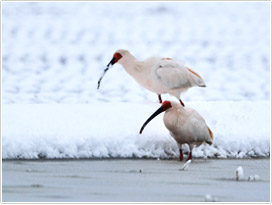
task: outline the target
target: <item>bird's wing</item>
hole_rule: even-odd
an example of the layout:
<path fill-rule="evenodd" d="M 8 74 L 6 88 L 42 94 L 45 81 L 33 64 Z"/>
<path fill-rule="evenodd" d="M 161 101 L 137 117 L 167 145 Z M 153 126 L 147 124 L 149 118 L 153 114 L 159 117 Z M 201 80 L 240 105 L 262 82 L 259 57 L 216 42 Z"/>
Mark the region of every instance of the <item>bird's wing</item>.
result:
<path fill-rule="evenodd" d="M 190 109 L 190 121 L 191 121 L 190 125 L 190 129 L 193 134 L 195 137 L 200 136 L 198 137 L 202 136 L 204 141 L 205 138 L 205 142 L 209 144 L 212 144 L 213 140 L 213 134 L 209 127 L 207 125 L 204 118 L 199 114 L 196 110 Z"/>
<path fill-rule="evenodd" d="M 184 88 L 191 87 L 191 84 L 189 80 L 189 73 L 185 66 L 184 66 L 180 64 L 174 60 L 169 58 L 161 58 L 157 64 L 155 66 L 155 76 L 166 86 L 170 89 Z"/>
<path fill-rule="evenodd" d="M 202 135 L 203 130 L 206 130 L 206 126 L 205 119 L 195 110 L 191 108 L 187 107 L 186 109 L 187 113 L 186 118 L 187 116 L 188 125 L 189 129 L 191 132 L 193 136 L 197 137 Z"/>

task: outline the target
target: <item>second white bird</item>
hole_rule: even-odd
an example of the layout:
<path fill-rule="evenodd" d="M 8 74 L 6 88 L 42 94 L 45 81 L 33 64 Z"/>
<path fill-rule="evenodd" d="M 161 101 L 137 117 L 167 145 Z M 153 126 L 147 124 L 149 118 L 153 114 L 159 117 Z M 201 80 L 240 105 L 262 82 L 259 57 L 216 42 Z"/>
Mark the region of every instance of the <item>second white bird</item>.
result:
<path fill-rule="evenodd" d="M 141 134 L 148 123 L 154 118 L 161 113 L 165 112 L 163 119 L 165 126 L 169 130 L 171 135 L 176 141 L 180 151 L 180 160 L 183 160 L 182 144 L 189 144 L 190 152 L 187 160 L 192 160 L 192 151 L 194 146 L 198 146 L 202 144 L 202 143 L 206 143 L 211 145 L 213 142 L 213 133 L 207 125 L 204 119 L 196 110 L 187 107 L 183 107 L 177 103 L 172 101 L 164 101 L 159 109 L 148 118 L 141 128 L 140 133 Z"/>

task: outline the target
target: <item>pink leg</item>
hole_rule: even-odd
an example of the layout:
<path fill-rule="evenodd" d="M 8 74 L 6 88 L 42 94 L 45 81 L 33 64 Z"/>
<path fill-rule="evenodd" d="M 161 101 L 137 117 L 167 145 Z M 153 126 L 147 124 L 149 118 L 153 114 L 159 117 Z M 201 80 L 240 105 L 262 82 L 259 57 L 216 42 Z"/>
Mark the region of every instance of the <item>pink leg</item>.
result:
<path fill-rule="evenodd" d="M 183 154 L 182 149 L 178 150 L 180 151 L 180 156 L 179 157 L 181 162 L 183 159 Z"/>
<path fill-rule="evenodd" d="M 184 108 L 185 106 L 181 99 L 179 99 L 180 103 Z"/>
<path fill-rule="evenodd" d="M 159 94 L 158 93 L 159 102 L 162 103 L 161 95 Z"/>

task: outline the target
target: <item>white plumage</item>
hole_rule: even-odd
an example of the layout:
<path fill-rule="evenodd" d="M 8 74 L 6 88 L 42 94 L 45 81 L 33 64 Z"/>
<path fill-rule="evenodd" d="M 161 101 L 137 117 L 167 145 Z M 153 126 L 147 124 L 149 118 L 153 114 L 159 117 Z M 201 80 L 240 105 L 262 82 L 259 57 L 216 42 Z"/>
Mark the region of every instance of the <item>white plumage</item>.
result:
<path fill-rule="evenodd" d="M 119 62 L 129 74 L 142 86 L 151 91 L 159 95 L 160 104 L 162 102 L 160 94 L 170 93 L 169 94 L 174 96 L 179 99 L 181 104 L 184 106 L 183 102 L 180 99 L 180 94 L 190 88 L 194 86 L 206 87 L 205 83 L 199 74 L 179 63 L 173 59 L 169 58 L 153 57 L 147 59 L 143 61 L 138 61 L 129 51 L 120 49 L 115 52 L 113 58 L 104 72 L 104 73 L 108 70 L 109 66 Z M 98 83 L 98 88 L 102 77 L 102 76 Z"/>
<path fill-rule="evenodd" d="M 191 108 L 184 107 L 177 103 L 172 101 L 164 101 L 162 105 L 143 125 L 140 131 L 141 134 L 146 125 L 155 117 L 162 112 L 166 111 L 165 112 L 163 119 L 166 127 L 169 131 L 171 135 L 176 141 L 178 145 L 180 152 L 180 160 L 184 159 L 183 158 L 183 154 L 181 148 L 182 144 L 188 144 L 190 149 L 189 156 L 187 160 L 192 160 L 192 151 L 194 146 L 198 146 L 205 142 L 205 143 L 212 144 L 213 142 L 213 134 L 200 114 L 195 110 Z"/>

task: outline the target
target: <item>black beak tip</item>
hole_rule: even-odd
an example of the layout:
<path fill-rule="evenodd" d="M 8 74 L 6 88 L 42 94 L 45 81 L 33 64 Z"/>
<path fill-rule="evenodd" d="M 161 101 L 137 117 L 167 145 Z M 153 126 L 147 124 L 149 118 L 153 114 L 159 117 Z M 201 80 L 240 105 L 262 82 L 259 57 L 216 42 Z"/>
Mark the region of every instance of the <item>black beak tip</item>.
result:
<path fill-rule="evenodd" d="M 144 127 L 142 127 L 139 132 L 139 134 L 143 134 L 142 133 L 144 129 Z"/>

